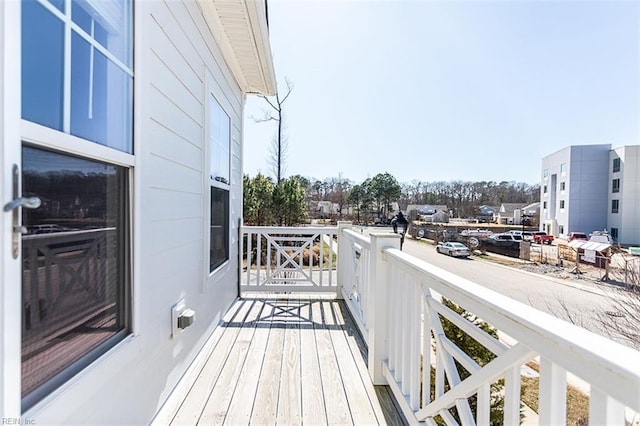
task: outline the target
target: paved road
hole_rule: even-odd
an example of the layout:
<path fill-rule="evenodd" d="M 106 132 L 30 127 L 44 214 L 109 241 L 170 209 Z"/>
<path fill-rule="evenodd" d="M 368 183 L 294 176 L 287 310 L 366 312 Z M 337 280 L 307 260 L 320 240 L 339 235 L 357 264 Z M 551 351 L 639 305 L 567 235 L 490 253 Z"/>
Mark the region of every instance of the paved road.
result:
<path fill-rule="evenodd" d="M 599 315 L 616 322 L 616 317 L 607 316 L 605 312 L 617 312 L 614 299 L 617 292 L 607 286 L 584 280 L 563 280 L 504 266 L 473 256 L 469 259 L 455 258 L 437 253 L 432 242 L 424 240 L 415 240 L 409 237 L 405 240 L 403 251 L 407 253 L 509 297 L 598 333 L 613 338 L 608 331 L 602 329 L 601 321 Z M 372 232 L 386 232 L 380 228 L 371 228 Z"/>

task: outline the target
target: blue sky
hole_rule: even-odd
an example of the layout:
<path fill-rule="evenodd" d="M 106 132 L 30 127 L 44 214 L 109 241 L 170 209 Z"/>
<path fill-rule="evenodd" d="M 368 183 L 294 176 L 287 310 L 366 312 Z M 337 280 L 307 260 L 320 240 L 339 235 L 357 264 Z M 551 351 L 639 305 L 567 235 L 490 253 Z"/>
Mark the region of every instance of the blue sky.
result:
<path fill-rule="evenodd" d="M 280 88 L 286 76 L 295 86 L 284 108 L 289 148 L 286 163 L 286 176 L 297 174 L 320 179 L 341 176 L 358 183 L 381 172 L 390 172 L 401 182 L 451 180 L 478 181 L 485 180 L 539 183 L 541 158 L 569 145 L 612 143 L 613 147 L 640 144 L 640 1 L 518 1 L 406 1 L 335 1 L 269 0 L 269 14 L 272 51 Z M 244 171 L 253 176 L 258 172 L 273 175 L 267 159 L 275 128 L 273 123 L 255 123 L 250 117 L 261 117 L 268 106 L 257 97 L 249 97 L 245 112 Z"/>

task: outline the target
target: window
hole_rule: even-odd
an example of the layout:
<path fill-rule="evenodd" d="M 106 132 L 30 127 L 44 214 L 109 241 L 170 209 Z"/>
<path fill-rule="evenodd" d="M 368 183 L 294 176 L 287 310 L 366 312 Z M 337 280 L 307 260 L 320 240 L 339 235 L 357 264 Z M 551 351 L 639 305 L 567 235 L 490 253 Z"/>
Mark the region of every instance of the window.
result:
<path fill-rule="evenodd" d="M 211 191 L 211 204 L 210 259 L 210 272 L 213 271 L 229 259 L 229 191 L 223 190 L 212 186 Z"/>
<path fill-rule="evenodd" d="M 613 179 L 612 182 L 612 192 L 614 193 L 618 193 L 620 190 L 620 179 Z"/>
<path fill-rule="evenodd" d="M 613 172 L 619 172 L 621 167 L 621 162 L 620 158 L 614 158 L 613 161 Z"/>
<path fill-rule="evenodd" d="M 128 332 L 129 301 L 128 296 L 128 172 L 126 168 L 32 147 L 26 145 L 23 149 L 23 189 L 26 194 L 36 195 L 43 201 L 39 209 L 23 209 L 23 223 L 29 233 L 22 237 L 23 276 L 22 283 L 22 386 L 23 408 L 27 409 L 70 378 L 123 338 Z"/>
<path fill-rule="evenodd" d="M 543 209 L 546 210 L 547 208 L 547 201 L 544 201 L 543 204 Z"/>
<path fill-rule="evenodd" d="M 546 194 L 547 192 L 547 185 L 544 185 L 543 188 L 543 193 Z"/>
<path fill-rule="evenodd" d="M 560 166 L 560 172 L 562 175 L 566 174 L 566 163 L 561 163 Z"/>
<path fill-rule="evenodd" d="M 563 225 L 559 225 L 559 234 L 564 234 L 564 227 Z"/>
<path fill-rule="evenodd" d="M 619 213 L 619 200 L 615 199 L 613 199 L 611 205 L 611 213 Z"/>
<path fill-rule="evenodd" d="M 565 191 L 566 187 L 565 183 L 564 181 L 560 183 L 560 189 L 561 191 Z"/>
<path fill-rule="evenodd" d="M 548 177 L 548 169 L 544 169 L 543 174 L 544 179 L 546 180 Z"/>
<path fill-rule="evenodd" d="M 22 160 L 22 193 L 39 197 L 43 203 L 36 209 L 23 211 L 23 223 L 28 233 L 22 234 L 22 410 L 27 410 L 125 338 L 130 332 L 131 317 L 130 278 L 130 169 L 134 163 L 132 134 L 133 112 L 133 16 L 131 0 L 31 0 L 22 2 L 21 25 L 22 119 L 49 128 L 45 130 L 23 125 Z M 95 151 L 95 142 L 114 149 L 102 151 L 100 160 L 89 158 Z M 74 146 L 74 154 L 67 152 L 71 141 Z"/>
<path fill-rule="evenodd" d="M 564 209 L 565 207 L 565 200 L 560 200 L 560 209 Z"/>
<path fill-rule="evenodd" d="M 209 104 L 209 120 L 210 174 L 211 196 L 210 237 L 210 250 L 209 271 L 212 272 L 229 259 L 230 211 L 229 199 L 230 181 L 230 118 L 214 97 L 211 94 Z"/>
<path fill-rule="evenodd" d="M 618 239 L 618 228 L 611 228 L 610 230 L 610 234 L 613 240 L 617 241 Z"/>
<path fill-rule="evenodd" d="M 132 10 L 130 1 L 108 2 L 74 0 L 70 3 L 60 2 L 56 8 L 50 2 L 33 0 L 22 2 L 22 117 L 27 120 L 128 153 L 132 153 L 132 104 L 133 88 L 132 53 Z M 67 39 L 64 34 L 68 28 L 71 36 Z"/>

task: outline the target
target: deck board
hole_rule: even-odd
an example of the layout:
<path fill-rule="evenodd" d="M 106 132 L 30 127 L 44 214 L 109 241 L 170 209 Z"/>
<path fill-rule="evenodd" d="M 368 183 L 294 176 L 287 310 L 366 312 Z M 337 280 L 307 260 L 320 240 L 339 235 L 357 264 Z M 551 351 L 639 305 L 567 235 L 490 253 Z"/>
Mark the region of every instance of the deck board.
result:
<path fill-rule="evenodd" d="M 313 298 L 309 296 L 268 295 L 263 297 L 239 299 L 230 311 L 216 333 L 218 340 L 203 351 L 204 360 L 198 359 L 193 363 L 199 369 L 193 372 L 190 385 L 180 384 L 165 405 L 170 413 L 163 409 L 153 423 L 158 425 L 211 424 L 239 425 L 244 424 L 331 424 L 404 424 L 387 392 L 386 387 L 373 386 L 369 378 L 366 363 L 366 348 L 343 302 L 324 298 Z"/>
<path fill-rule="evenodd" d="M 249 424 L 253 407 L 253 402 L 257 393 L 258 384 L 266 351 L 269 334 L 268 329 L 270 326 L 270 319 L 273 313 L 273 305 L 261 302 L 262 308 L 260 316 L 256 321 L 256 331 L 251 342 L 245 363 L 245 368 L 242 369 L 236 388 L 243 392 L 234 392 L 225 420 L 226 424 Z"/>
<path fill-rule="evenodd" d="M 301 316 L 307 319 L 307 324 L 301 325 L 301 356 L 302 390 L 303 424 L 327 424 L 327 419 L 324 395 L 322 391 L 322 380 L 320 371 L 316 338 L 311 315 L 312 311 L 311 307 L 312 301 L 308 299 L 305 304 L 301 307 Z"/>
<path fill-rule="evenodd" d="M 284 322 L 284 345 L 282 355 L 283 356 L 280 388 L 278 404 L 277 424 L 301 424 L 302 415 L 301 396 L 300 345 L 300 331 L 299 327 L 300 319 L 300 305 L 301 301 L 291 298 L 288 299 L 287 312 Z"/>
<path fill-rule="evenodd" d="M 203 410 L 220 374 L 222 371 L 229 353 L 225 348 L 231 347 L 236 339 L 239 329 L 226 327 L 216 346 L 217 351 L 214 349 L 187 395 L 179 409 L 173 421 L 176 424 L 194 424 L 198 422 Z M 246 315 L 250 304 L 241 304 L 228 321 L 242 321 Z"/>

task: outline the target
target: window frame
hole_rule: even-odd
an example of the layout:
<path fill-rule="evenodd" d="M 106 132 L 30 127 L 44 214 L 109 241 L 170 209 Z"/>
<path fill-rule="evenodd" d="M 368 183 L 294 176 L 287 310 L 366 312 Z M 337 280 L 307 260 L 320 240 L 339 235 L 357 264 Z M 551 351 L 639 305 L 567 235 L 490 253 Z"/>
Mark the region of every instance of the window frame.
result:
<path fill-rule="evenodd" d="M 620 172 L 621 170 L 621 159 L 618 157 L 614 158 L 613 157 L 612 168 L 612 172 L 615 173 Z"/>
<path fill-rule="evenodd" d="M 612 180 L 612 193 L 619 193 L 620 191 L 620 183 L 621 183 L 619 178 L 617 178 Z"/>
<path fill-rule="evenodd" d="M 560 184 L 560 191 L 565 191 L 566 189 L 566 183 L 565 181 L 561 181 Z"/>
<path fill-rule="evenodd" d="M 560 164 L 560 172 L 561 176 L 567 175 L 566 174 L 566 162 L 564 162 Z"/>
<path fill-rule="evenodd" d="M 87 141 L 133 156 L 134 151 L 133 140 L 135 139 L 133 125 L 134 107 L 135 86 L 133 82 L 134 75 L 133 64 L 133 58 L 134 52 L 133 47 L 136 34 L 133 30 L 135 26 L 133 8 L 133 2 L 129 2 L 130 8 L 131 33 L 130 38 L 131 47 L 129 53 L 131 63 L 130 67 L 124 63 L 77 24 L 72 17 L 72 0 L 67 0 L 65 12 L 60 11 L 56 6 L 46 0 L 33 0 L 47 10 L 62 22 L 64 35 L 63 46 L 63 63 L 62 126 L 61 130 L 51 129 L 74 137 L 83 141 Z M 72 92 L 71 82 L 72 66 L 72 45 L 73 33 L 77 35 L 104 56 L 132 79 L 131 102 L 131 143 L 130 152 L 109 147 L 108 145 L 82 138 L 71 134 L 71 120 L 72 110 L 71 106 Z M 28 121 L 22 120 L 37 125 L 39 123 Z M 44 125 L 39 125 L 46 128 Z"/>
<path fill-rule="evenodd" d="M 618 214 L 620 209 L 620 204 L 619 199 L 612 199 L 611 202 L 611 213 L 614 214 Z"/>
<path fill-rule="evenodd" d="M 560 210 L 564 210 L 565 208 L 565 200 L 560 200 L 559 203 L 559 208 Z"/>
<path fill-rule="evenodd" d="M 128 343 L 134 338 L 136 332 L 137 290 L 134 284 L 135 279 L 134 256 L 137 227 L 134 226 L 136 216 L 134 210 L 139 206 L 136 188 L 135 169 L 136 159 L 134 142 L 136 133 L 136 127 L 131 128 L 131 152 L 127 152 L 70 134 L 71 67 L 70 36 L 74 28 L 81 38 L 86 38 L 86 33 L 72 21 L 69 13 L 63 13 L 52 4 L 44 0 L 38 0 L 39 4 L 62 20 L 65 34 L 63 57 L 63 124 L 60 130 L 52 128 L 24 119 L 20 110 L 20 137 L 15 143 L 21 147 L 26 146 L 55 152 L 59 154 L 79 157 L 86 160 L 100 162 L 124 168 L 123 172 L 126 182 L 122 189 L 125 193 L 121 194 L 124 204 L 123 208 L 124 216 L 122 226 L 125 233 L 122 250 L 118 255 L 123 259 L 123 283 L 118 283 L 124 295 L 123 306 L 118 307 L 125 311 L 124 328 L 119 331 L 97 347 L 86 352 L 75 361 L 68 364 L 63 371 L 64 380 L 54 385 L 44 384 L 33 393 L 38 392 L 37 400 L 27 402 L 27 411 L 54 398 L 65 388 L 66 384 L 79 380 L 96 365 L 95 361 L 107 355 L 115 347 L 119 347 Z M 133 46 L 138 36 L 134 30 L 138 21 L 134 13 L 133 3 L 130 3 L 129 16 L 132 31 L 130 41 L 132 59 L 134 55 Z M 137 113 L 134 100 L 138 89 L 132 80 L 130 120 L 134 123 Z M 111 60 L 113 55 L 100 45 L 93 46 Z M 133 79 L 134 77 L 133 63 L 126 73 Z M 21 344 L 17 343 L 17 349 L 20 353 Z M 91 44 L 92 40 L 85 40 Z M 71 1 L 66 4 L 70 7 Z"/>
<path fill-rule="evenodd" d="M 205 291 L 209 283 L 216 283 L 231 267 L 232 252 L 233 208 L 233 189 L 232 178 L 233 138 L 234 110 L 224 93 L 209 71 L 205 70 L 207 77 L 204 95 L 204 111 L 205 115 L 204 136 L 204 189 L 204 205 L 206 210 L 203 214 L 204 227 L 206 236 L 203 240 L 203 247 L 204 253 L 210 253 L 211 243 L 211 196 L 212 188 L 228 191 L 228 203 L 227 240 L 227 259 L 218 264 L 215 268 L 211 269 L 210 254 L 203 263 L 204 277 L 201 291 Z M 228 120 L 229 127 L 228 138 L 228 146 L 229 182 L 227 183 L 211 178 L 212 170 L 211 157 L 213 148 L 211 143 L 213 123 L 211 121 L 212 101 L 216 102 L 218 106 L 225 114 Z"/>
<path fill-rule="evenodd" d="M 610 228 L 610 232 L 611 238 L 615 241 L 617 241 L 619 236 L 619 229 L 615 227 L 611 227 L 613 228 Z"/>

